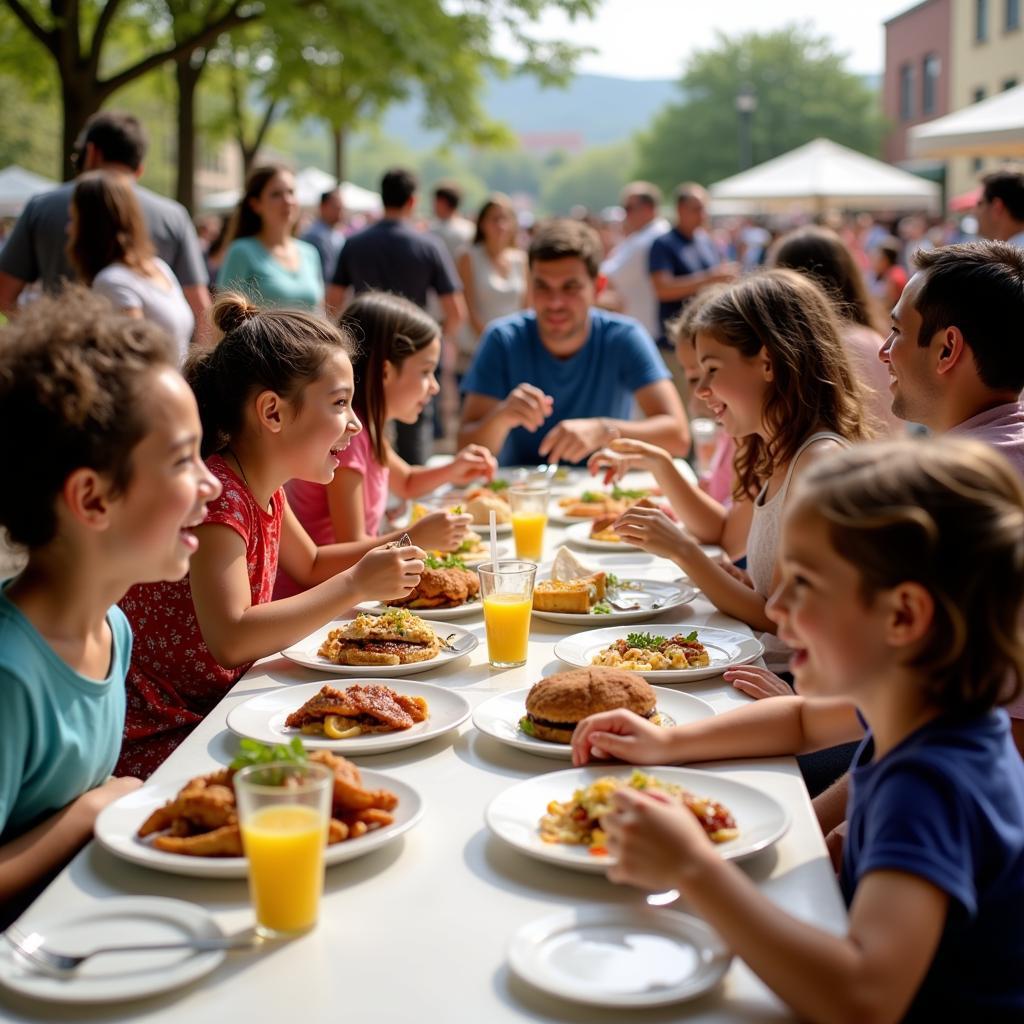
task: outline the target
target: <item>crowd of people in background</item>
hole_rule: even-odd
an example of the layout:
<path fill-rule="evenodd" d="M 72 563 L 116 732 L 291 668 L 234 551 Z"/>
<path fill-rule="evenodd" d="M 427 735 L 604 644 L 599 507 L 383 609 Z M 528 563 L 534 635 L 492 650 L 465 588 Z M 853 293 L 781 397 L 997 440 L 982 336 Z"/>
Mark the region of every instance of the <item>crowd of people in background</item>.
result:
<path fill-rule="evenodd" d="M 0 430 L 9 441 L 0 457 L 0 524 L 27 555 L 27 567 L 0 590 L 0 899 L 23 897 L 85 840 L 100 809 L 150 775 L 258 659 L 287 647 L 359 601 L 404 598 L 418 582 L 428 552 L 457 550 L 470 523 L 459 510 L 430 513 L 409 528 L 411 544 L 398 546 L 387 508 L 445 485 L 491 479 L 502 465 L 572 464 L 611 484 L 632 468 L 652 472 L 668 506 L 628 509 L 615 525 L 627 543 L 675 562 L 718 609 L 764 636 L 767 666 L 736 669 L 725 677 L 758 701 L 715 732 L 658 730 L 615 712 L 576 730 L 576 763 L 612 753 L 643 763 L 689 738 L 710 754 L 826 751 L 801 763 L 851 907 L 851 939 L 794 937 L 797 922 L 736 929 L 760 905 L 729 865 L 702 868 L 717 899 L 686 893 L 787 1001 L 811 1014 L 853 978 L 852 957 L 874 979 L 881 1006 L 943 1007 L 953 962 L 972 966 L 954 996 L 970 1013 L 1024 1011 L 1018 963 L 1024 954 L 1024 799 L 1021 617 L 1024 584 L 1024 171 L 1008 167 L 984 176 L 973 223 L 839 213 L 818 223 L 736 218 L 713 223 L 702 185 L 684 181 L 667 202 L 653 183 L 626 182 L 616 210 L 527 222 L 507 195 L 489 194 L 471 220 L 456 182 L 440 182 L 422 211 L 416 175 L 397 167 L 381 177 L 382 216 L 352 231 L 337 189 L 303 211 L 290 168 L 275 162 L 253 168 L 232 216 L 193 223 L 183 207 L 143 188 L 146 132 L 132 115 L 105 111 L 89 120 L 76 153 L 77 178 L 30 201 L 0 252 Z M 688 884 L 663 868 L 673 855 L 701 862 L 697 841 L 670 809 L 634 795 L 618 802 L 608 829 L 621 854 L 618 878 L 650 887 Z M 697 418 L 719 424 L 713 452 L 695 483 L 685 467 Z M 769 947 L 822 970 L 797 985 Z M 806 679 L 837 699 L 826 707 L 793 695 Z M 898 947 L 912 965 L 901 973 L 886 965 Z M 923 431 L 953 441 L 908 440 Z"/>

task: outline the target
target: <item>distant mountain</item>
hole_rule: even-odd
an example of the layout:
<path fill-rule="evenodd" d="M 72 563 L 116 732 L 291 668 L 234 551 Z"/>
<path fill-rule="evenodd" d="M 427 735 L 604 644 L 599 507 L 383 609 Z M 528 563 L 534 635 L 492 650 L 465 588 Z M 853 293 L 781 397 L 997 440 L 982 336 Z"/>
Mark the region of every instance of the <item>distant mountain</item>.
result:
<path fill-rule="evenodd" d="M 491 81 L 482 101 L 491 117 L 506 123 L 518 135 L 579 134 L 586 145 L 601 145 L 622 140 L 648 125 L 655 114 L 667 103 L 679 99 L 680 93 L 674 80 L 631 80 L 591 74 L 579 74 L 564 88 L 542 88 L 532 78 L 524 77 Z M 417 99 L 388 110 L 380 127 L 385 135 L 397 138 L 416 150 L 431 148 L 441 141 L 441 134 L 425 131 L 421 125 L 423 106 Z"/>

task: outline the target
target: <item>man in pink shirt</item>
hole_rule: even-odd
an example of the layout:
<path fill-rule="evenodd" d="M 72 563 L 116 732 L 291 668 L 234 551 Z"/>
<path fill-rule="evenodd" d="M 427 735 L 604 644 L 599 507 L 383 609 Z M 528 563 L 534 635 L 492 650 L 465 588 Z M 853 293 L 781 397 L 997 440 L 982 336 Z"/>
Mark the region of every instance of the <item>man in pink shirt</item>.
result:
<path fill-rule="evenodd" d="M 1007 458 L 1024 478 L 1024 409 L 1019 398 L 1024 385 L 1024 250 L 1003 242 L 987 241 L 953 245 L 914 254 L 915 271 L 891 314 L 892 329 L 879 355 L 889 369 L 893 413 L 903 419 L 922 424 L 937 434 L 949 432 L 987 442 Z M 1024 699 L 1009 707 L 1017 747 L 1024 754 Z"/>

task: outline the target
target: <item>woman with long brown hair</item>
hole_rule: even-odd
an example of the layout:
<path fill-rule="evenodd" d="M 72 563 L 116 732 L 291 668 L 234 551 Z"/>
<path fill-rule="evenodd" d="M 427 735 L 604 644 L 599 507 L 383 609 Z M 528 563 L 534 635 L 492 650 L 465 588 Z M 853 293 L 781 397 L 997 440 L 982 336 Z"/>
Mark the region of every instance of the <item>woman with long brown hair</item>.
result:
<path fill-rule="evenodd" d="M 146 319 L 164 329 L 176 342 L 179 364 L 184 362 L 195 326 L 194 315 L 171 268 L 156 254 L 145 224 L 130 176 L 108 171 L 91 171 L 80 176 L 72 194 L 67 252 L 71 263 L 85 284 L 106 297 L 125 315 Z"/>

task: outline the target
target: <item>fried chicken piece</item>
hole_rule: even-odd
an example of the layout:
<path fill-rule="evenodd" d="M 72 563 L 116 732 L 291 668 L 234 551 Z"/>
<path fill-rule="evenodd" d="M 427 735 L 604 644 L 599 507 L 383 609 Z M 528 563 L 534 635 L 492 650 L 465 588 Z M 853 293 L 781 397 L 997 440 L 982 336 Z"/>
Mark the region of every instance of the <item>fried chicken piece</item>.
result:
<path fill-rule="evenodd" d="M 327 684 L 312 698 L 286 718 L 285 728 L 301 728 L 311 723 L 322 722 L 327 715 L 334 715 L 356 720 L 365 732 L 401 731 L 427 718 L 427 705 L 425 700 L 399 694 L 387 686 L 354 684 L 341 691 Z"/>
<path fill-rule="evenodd" d="M 337 817 L 348 811 L 359 811 L 371 808 L 378 808 L 388 811 L 394 808 L 398 801 L 396 795 L 387 790 L 369 791 L 363 788 L 360 772 L 356 765 L 344 758 L 333 754 L 329 751 L 319 750 L 310 754 L 310 759 L 326 765 L 334 771 L 333 802 L 333 812 Z"/>
<path fill-rule="evenodd" d="M 393 606 L 416 608 L 453 607 L 465 604 L 468 600 L 475 599 L 479 593 L 479 582 L 476 574 L 457 567 L 447 568 L 425 569 L 418 584 L 406 597 L 386 603 Z"/>
<path fill-rule="evenodd" d="M 143 837 L 170 828 L 177 819 L 184 819 L 207 830 L 221 827 L 237 821 L 234 792 L 229 782 L 233 774 L 228 768 L 209 775 L 192 779 L 181 789 L 174 799 L 152 813 L 139 829 L 138 836 Z"/>
<path fill-rule="evenodd" d="M 243 855 L 242 841 L 238 824 L 234 823 L 195 835 L 182 837 L 172 835 L 158 836 L 153 843 L 154 848 L 167 852 L 193 856 L 220 857 L 239 857 Z"/>

